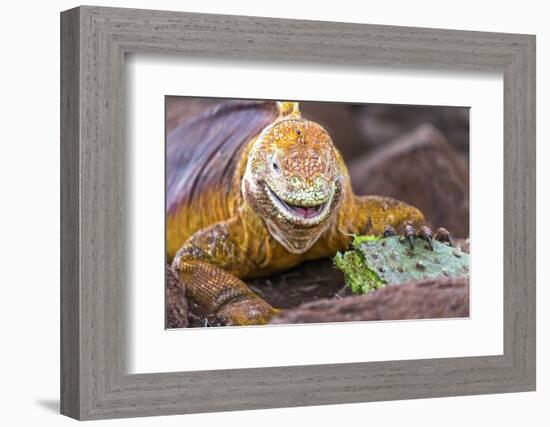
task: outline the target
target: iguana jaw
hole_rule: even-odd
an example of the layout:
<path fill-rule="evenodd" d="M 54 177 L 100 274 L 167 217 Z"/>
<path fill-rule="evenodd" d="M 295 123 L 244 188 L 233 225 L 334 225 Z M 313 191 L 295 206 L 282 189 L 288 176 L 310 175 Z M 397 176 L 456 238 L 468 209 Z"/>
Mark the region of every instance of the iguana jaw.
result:
<path fill-rule="evenodd" d="M 334 189 L 332 189 L 325 201 L 317 205 L 311 206 L 302 206 L 286 202 L 271 189 L 269 185 L 265 184 L 265 189 L 270 201 L 277 210 L 285 219 L 302 227 L 309 227 L 317 225 L 324 221 L 330 214 L 330 209 L 334 195 Z"/>
<path fill-rule="evenodd" d="M 290 252 L 296 254 L 302 254 L 307 251 L 316 243 L 319 238 L 328 228 L 330 224 L 328 220 L 312 228 L 287 228 L 285 229 L 275 221 L 269 218 L 264 218 L 264 221 L 269 231 L 270 235 L 282 245 Z"/>
<path fill-rule="evenodd" d="M 283 210 L 277 209 L 277 199 L 271 201 L 270 190 L 264 181 L 257 182 L 246 173 L 242 183 L 242 190 L 246 204 L 265 224 L 271 236 L 292 253 L 301 254 L 310 249 L 330 226 L 341 201 L 341 186 L 339 180 L 322 208 L 320 213 L 313 218 L 309 218 L 310 222 L 305 224 L 301 218 L 296 222 L 296 218 L 288 219 L 284 213 L 286 209 L 283 204 Z"/>

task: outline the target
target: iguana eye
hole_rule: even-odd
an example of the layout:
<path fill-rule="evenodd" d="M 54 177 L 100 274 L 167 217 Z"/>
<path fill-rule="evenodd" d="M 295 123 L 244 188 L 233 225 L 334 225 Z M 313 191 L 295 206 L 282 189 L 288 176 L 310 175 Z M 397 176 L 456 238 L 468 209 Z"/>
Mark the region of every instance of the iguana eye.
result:
<path fill-rule="evenodd" d="M 278 164 L 275 159 L 272 159 L 271 162 L 272 169 L 277 172 L 279 172 L 280 168 Z"/>

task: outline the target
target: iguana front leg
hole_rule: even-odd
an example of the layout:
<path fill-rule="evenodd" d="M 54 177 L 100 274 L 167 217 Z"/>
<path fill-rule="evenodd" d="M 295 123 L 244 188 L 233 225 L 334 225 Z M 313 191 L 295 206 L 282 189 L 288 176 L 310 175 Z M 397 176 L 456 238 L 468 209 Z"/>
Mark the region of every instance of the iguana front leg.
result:
<path fill-rule="evenodd" d="M 414 226 L 419 226 L 423 224 L 425 220 L 423 215 L 420 210 L 404 202 L 392 198 L 376 196 L 354 196 L 353 207 L 352 213 L 342 212 L 342 217 L 348 233 L 378 235 L 383 235 L 388 226 L 392 227 L 396 230 L 401 230 L 406 224 L 410 224 Z"/>
<path fill-rule="evenodd" d="M 238 276 L 244 276 L 255 266 L 243 248 L 242 236 L 238 238 L 243 229 L 238 224 L 239 220 L 234 219 L 218 223 L 198 232 L 188 239 L 175 256 L 172 266 L 174 270 L 185 284 L 188 297 L 209 312 L 214 314 L 226 325 L 242 325 L 265 324 L 279 311 L 267 303 L 251 290 Z"/>
<path fill-rule="evenodd" d="M 391 198 L 376 196 L 356 196 L 354 204 L 355 208 L 355 212 L 350 223 L 350 231 L 353 233 L 389 236 L 397 234 L 397 230 L 408 240 L 412 250 L 414 244 L 413 242 L 415 237 L 424 239 L 431 248 L 433 239 L 448 243 L 452 245 L 452 238 L 449 232 L 444 228 L 439 228 L 435 234 L 425 225 L 425 219 L 420 210 L 404 202 Z"/>

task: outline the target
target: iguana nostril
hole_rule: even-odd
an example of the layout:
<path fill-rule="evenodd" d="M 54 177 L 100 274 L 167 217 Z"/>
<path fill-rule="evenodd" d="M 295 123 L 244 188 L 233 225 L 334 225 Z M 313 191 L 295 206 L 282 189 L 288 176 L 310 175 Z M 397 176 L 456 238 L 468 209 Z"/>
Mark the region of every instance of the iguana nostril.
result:
<path fill-rule="evenodd" d="M 315 179 L 315 185 L 317 188 L 321 188 L 325 186 L 327 182 L 327 181 L 324 177 L 320 176 L 317 176 Z"/>
<path fill-rule="evenodd" d="M 301 180 L 297 176 L 293 176 L 290 178 L 290 182 L 293 187 L 299 187 L 301 184 Z"/>

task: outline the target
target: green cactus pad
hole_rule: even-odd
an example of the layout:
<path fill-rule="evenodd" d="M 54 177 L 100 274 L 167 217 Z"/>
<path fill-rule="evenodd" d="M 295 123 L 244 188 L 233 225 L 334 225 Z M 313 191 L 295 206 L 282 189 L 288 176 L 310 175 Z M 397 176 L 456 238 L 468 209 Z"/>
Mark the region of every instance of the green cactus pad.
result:
<path fill-rule="evenodd" d="M 352 244 L 353 248 L 348 251 L 336 254 L 334 261 L 336 267 L 343 271 L 347 285 L 351 288 L 353 293 L 366 293 L 379 288 L 388 284 L 400 284 L 412 280 L 417 280 L 442 276 L 469 276 L 469 254 L 461 250 L 436 241 L 432 242 L 433 252 L 429 247 L 426 241 L 418 238 L 414 240 L 414 248 L 411 252 L 409 243 L 401 237 L 395 236 L 385 238 L 370 236 L 356 236 Z"/>

